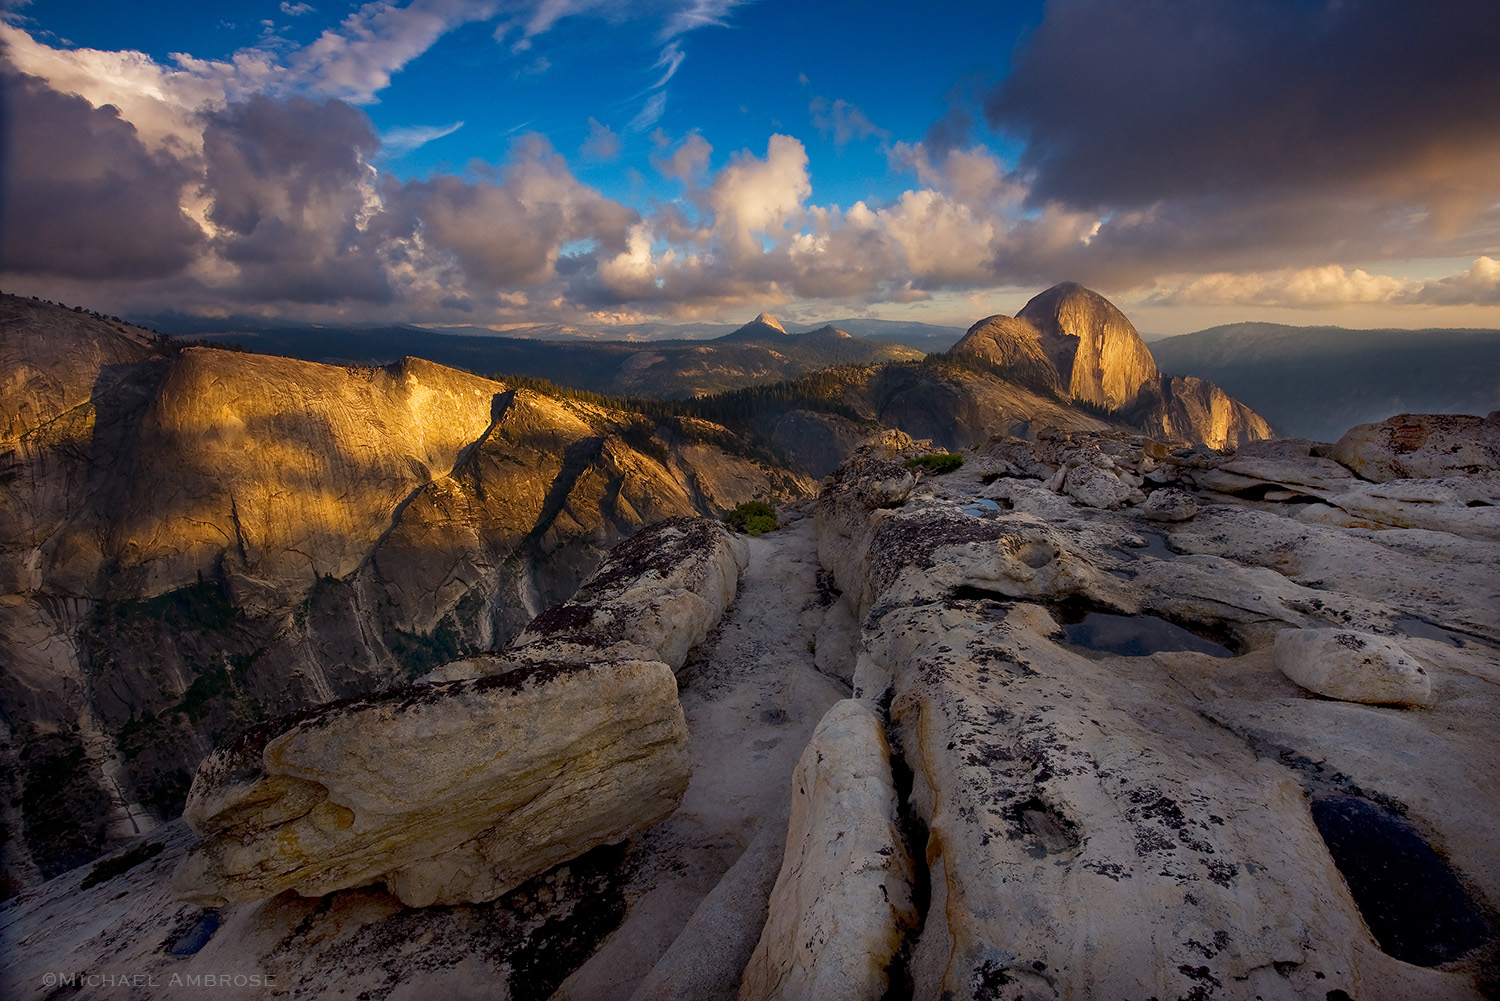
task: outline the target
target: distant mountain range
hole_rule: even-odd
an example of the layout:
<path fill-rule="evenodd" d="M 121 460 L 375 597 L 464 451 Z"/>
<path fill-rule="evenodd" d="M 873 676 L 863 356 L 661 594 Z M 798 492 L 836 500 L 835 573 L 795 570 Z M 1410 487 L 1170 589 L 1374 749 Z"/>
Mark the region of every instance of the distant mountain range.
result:
<path fill-rule="evenodd" d="M 614 328 L 540 324 L 498 333 L 482 328 L 393 326 L 372 328 L 264 327 L 253 321 L 165 322 L 162 328 L 179 336 L 194 335 L 211 342 L 237 342 L 254 351 L 322 361 L 381 365 L 411 355 L 479 373 L 527 376 L 608 395 L 678 399 L 792 379 L 832 365 L 873 365 L 946 352 L 966 334 L 956 327 L 852 317 L 804 331 L 758 320 L 748 324 L 639 324 Z M 1353 329 L 1244 322 L 1174 336 L 1142 335 L 1161 373 L 1207 379 L 1266 418 L 1278 434 L 1330 441 L 1354 424 L 1377 421 L 1398 412 L 1488 412 L 1500 406 L 1500 330 L 1430 329 Z"/>
<path fill-rule="evenodd" d="M 1225 325 L 1153 342 L 1150 350 L 1163 372 L 1192 374 L 1213 381 L 1263 415 L 1280 435 L 1332 441 L 1353 425 L 1378 421 L 1397 413 L 1487 413 L 1500 407 L 1500 330 L 1466 329 L 1389 329 L 1355 330 L 1336 327 L 1303 327 L 1253 322 Z"/>
<path fill-rule="evenodd" d="M 509 335 L 457 333 L 405 326 L 358 329 L 314 327 L 258 329 L 204 333 L 200 339 L 216 343 L 236 343 L 256 352 L 312 360 L 378 365 L 411 355 L 477 373 L 529 376 L 574 388 L 618 397 L 630 396 L 677 399 L 788 379 L 829 366 L 919 360 L 926 352 L 891 340 L 857 336 L 832 325 L 801 333 L 789 333 L 775 318 L 763 313 L 753 322 L 706 340 L 605 341 L 568 337 L 546 340 Z"/>

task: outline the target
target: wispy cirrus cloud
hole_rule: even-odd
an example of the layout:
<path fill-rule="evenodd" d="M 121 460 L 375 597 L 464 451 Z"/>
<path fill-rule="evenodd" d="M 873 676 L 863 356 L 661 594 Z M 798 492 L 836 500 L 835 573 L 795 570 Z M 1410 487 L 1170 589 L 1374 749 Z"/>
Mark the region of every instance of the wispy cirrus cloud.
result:
<path fill-rule="evenodd" d="M 462 120 L 447 125 L 437 126 L 409 126 L 390 129 L 380 136 L 382 152 L 398 155 L 413 151 L 431 142 L 455 133 L 465 125 Z"/>
<path fill-rule="evenodd" d="M 836 148 L 841 148 L 854 141 L 872 138 L 889 141 L 891 137 L 890 132 L 874 124 L 862 110 L 844 99 L 837 99 L 831 102 L 820 96 L 811 100 L 809 108 L 814 126 L 823 135 L 831 137 Z"/>

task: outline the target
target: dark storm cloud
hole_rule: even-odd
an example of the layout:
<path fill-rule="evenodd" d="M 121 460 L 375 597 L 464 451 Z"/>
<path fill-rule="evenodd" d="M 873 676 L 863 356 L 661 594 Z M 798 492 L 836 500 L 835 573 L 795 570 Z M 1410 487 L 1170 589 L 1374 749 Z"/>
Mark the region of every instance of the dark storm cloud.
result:
<path fill-rule="evenodd" d="M 154 278 L 175 275 L 187 265 L 203 238 L 202 230 L 180 210 L 181 193 L 192 174 L 179 160 L 165 153 L 146 150 L 133 127 L 111 105 L 96 109 L 81 97 L 57 92 L 35 77 L 0 69 L 1 132 L 0 165 L 0 271 L 28 274 L 49 274 L 81 279 Z"/>
<path fill-rule="evenodd" d="M 238 268 L 237 291 L 240 296 L 307 302 L 346 300 L 387 301 L 393 296 L 366 222 L 374 178 L 365 160 L 379 145 L 367 115 L 336 99 L 321 104 L 300 97 L 282 101 L 258 97 L 209 116 L 204 132 L 205 189 L 212 199 L 207 218 L 219 228 L 214 249 Z"/>
<path fill-rule="evenodd" d="M 1287 210 L 1287 225 L 1320 228 L 1347 222 L 1362 239 L 1399 246 L 1413 209 L 1423 212 L 1422 234 L 1444 240 L 1462 236 L 1500 191 L 1500 5 L 1491 0 L 1330 0 L 1322 3 L 1264 0 L 1256 2 L 1057 0 L 1016 62 L 1013 74 L 989 94 L 984 107 L 990 125 L 1026 140 L 1020 165 L 1037 204 L 1052 200 L 1087 211 L 1120 212 L 1174 202 L 1192 206 L 1200 225 L 1240 225 L 1239 218 L 1268 207 L 1274 212 L 1315 196 L 1332 195 L 1311 221 Z"/>

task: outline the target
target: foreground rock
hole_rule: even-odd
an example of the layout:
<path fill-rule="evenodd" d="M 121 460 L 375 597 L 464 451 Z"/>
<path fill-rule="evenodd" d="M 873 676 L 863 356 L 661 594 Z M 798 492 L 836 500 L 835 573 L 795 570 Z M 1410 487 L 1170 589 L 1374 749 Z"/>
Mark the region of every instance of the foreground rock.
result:
<path fill-rule="evenodd" d="M 689 650 L 705 640 L 735 597 L 739 575 L 748 559 L 745 543 L 721 525 L 705 519 L 677 518 L 655 524 L 614 549 L 571 599 L 540 614 L 512 644 L 531 655 L 558 656 L 565 649 L 624 643 L 647 647 L 674 669 L 682 668 Z"/>
<path fill-rule="evenodd" d="M 1276 635 L 1273 660 L 1280 671 L 1291 680 L 1306 689 L 1331 698 L 1360 703 L 1423 706 L 1431 702 L 1431 680 L 1422 664 L 1387 638 L 1365 633 L 1332 629 L 1284 630 Z"/>
<path fill-rule="evenodd" d="M 687 734 L 672 672 L 719 621 L 735 594 L 746 547 L 721 525 L 702 519 L 675 519 L 653 526 L 615 549 L 572 600 L 539 615 L 508 651 L 448 664 L 425 683 L 357 701 L 320 707 L 254 728 L 210 757 L 199 769 L 183 819 L 204 839 L 177 874 L 183 897 L 212 905 L 261 899 L 291 888 L 308 897 L 381 881 L 407 905 L 491 900 L 562 861 L 654 826 L 678 806 L 688 782 Z"/>
<path fill-rule="evenodd" d="M 175 879 L 184 898 L 209 906 L 259 900 L 289 889 L 310 897 L 381 881 L 408 906 L 492 900 L 558 863 L 650 827 L 673 811 L 687 785 L 686 732 L 671 670 L 659 662 L 623 661 L 586 665 L 527 665 L 489 678 L 423 686 L 313 711 L 267 741 L 256 731 L 212 755 L 201 768 L 183 818 L 205 841 L 193 850 Z"/>
<path fill-rule="evenodd" d="M 831 709 L 818 726 L 792 777 L 793 797 L 785 860 L 770 899 L 768 920 L 742 979 L 739 1001 L 882 997 L 888 986 L 887 970 L 918 917 L 912 901 L 912 869 L 898 825 L 898 806 L 882 724 L 870 706 L 857 700 L 844 700 Z"/>
<path fill-rule="evenodd" d="M 1402 414 L 1377 423 L 1360 425 L 1350 429 L 1333 447 L 1329 455 L 1365 479 L 1382 483 L 1397 479 L 1451 477 L 1500 468 L 1500 420 L 1462 414 Z"/>
<path fill-rule="evenodd" d="M 1500 628 L 1494 615 L 1500 546 L 1475 538 L 1458 502 L 1433 503 L 1420 531 L 1351 529 L 1302 517 L 1316 496 L 1347 499 L 1364 482 L 1305 443 L 1265 443 L 1228 455 L 1201 449 L 1168 449 L 1139 436 L 1074 434 L 1027 442 L 1000 439 L 971 455 L 962 470 L 894 492 L 885 485 L 923 443 L 885 439 L 855 454 L 819 497 L 820 555 L 862 628 L 853 679 L 854 697 L 889 709 L 886 737 L 913 778 L 902 833 L 932 895 L 903 946 L 899 990 L 920 998 L 1308 997 L 1477 998 L 1494 974 L 1493 930 L 1484 914 L 1500 893 L 1500 852 L 1482 832 L 1500 822 L 1500 785 L 1488 764 L 1500 715 Z M 1331 666 L 1314 648 L 1353 635 L 1382 665 L 1358 663 L 1353 683 L 1311 677 Z M 1077 468 L 1115 480 L 1110 491 L 1068 491 Z M 1456 495 L 1485 489 L 1483 468 L 1450 487 Z M 1152 521 L 1153 513 L 1197 510 L 1183 522 Z M 852 949 L 824 959 L 832 970 L 858 958 Z M 804 890 L 818 885 L 818 871 L 803 866 Z M 1117 499 L 1138 485 L 1147 503 Z M 845 996 L 882 997 L 869 986 Z"/>
<path fill-rule="evenodd" d="M 581 1001 L 733 1000 L 767 914 L 767 902 L 781 866 L 792 770 L 821 716 L 843 696 L 838 685 L 816 671 L 807 647 L 820 618 L 812 518 L 782 511 L 783 529 L 748 542 L 750 561 L 737 599 L 716 632 L 690 655 L 676 683 L 689 731 L 687 749 L 692 775 L 680 806 L 669 818 L 622 843 L 605 845 L 545 871 L 491 902 L 410 908 L 378 884 L 309 898 L 290 890 L 259 902 L 210 909 L 174 899 L 170 874 L 198 839 L 178 821 L 144 840 L 146 860 L 91 886 L 86 866 L 0 906 L 0 995 L 40 1000 L 51 993 L 42 976 L 61 970 L 127 970 L 151 976 L 159 988 L 138 990 L 139 997 L 178 997 L 189 977 L 231 975 L 214 997 L 317 999 L 365 994 L 373 1001 L 415 1001 L 431 997 L 564 998 Z M 120 996 L 119 989 L 97 986 L 70 995 L 89 1000 Z M 272 987 L 233 986 L 233 977 L 271 977 Z"/>

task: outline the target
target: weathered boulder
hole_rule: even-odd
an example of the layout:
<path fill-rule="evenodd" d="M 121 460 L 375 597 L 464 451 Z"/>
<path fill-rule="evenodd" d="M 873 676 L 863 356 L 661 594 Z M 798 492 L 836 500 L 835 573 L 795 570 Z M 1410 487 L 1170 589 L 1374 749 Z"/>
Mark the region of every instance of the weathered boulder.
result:
<path fill-rule="evenodd" d="M 1081 464 L 1065 470 L 1061 486 L 1061 492 L 1071 496 L 1087 507 L 1106 509 L 1121 507 L 1132 498 L 1132 488 L 1117 476 L 1092 464 Z"/>
<path fill-rule="evenodd" d="M 1438 478 L 1500 469 L 1500 422 L 1472 415 L 1452 414 L 1401 414 L 1378 423 L 1358 425 L 1346 432 L 1332 448 L 1331 456 L 1364 478 L 1375 482 L 1426 477 Z"/>
<path fill-rule="evenodd" d="M 612 550 L 597 570 L 581 586 L 573 598 L 542 613 L 515 639 L 516 648 L 538 647 L 548 657 L 557 645 L 584 649 L 626 642 L 648 648 L 675 670 L 682 666 L 688 651 L 707 636 L 735 596 L 739 574 L 748 558 L 744 542 L 719 523 L 708 519 L 675 518 L 652 525 Z"/>
<path fill-rule="evenodd" d="M 1274 645 L 1274 658 L 1277 668 L 1288 678 L 1305 689 L 1328 697 L 1351 702 L 1424 706 L 1431 703 L 1431 679 L 1422 663 L 1388 638 L 1366 633 L 1335 629 L 1286 629 L 1277 634 Z"/>
<path fill-rule="evenodd" d="M 869 704 L 853 699 L 838 702 L 822 719 L 792 775 L 793 796 L 785 859 L 770 900 L 769 917 L 742 979 L 739 1001 L 816 1001 L 827 998 L 879 1000 L 887 992 L 887 967 L 900 948 L 905 930 L 916 925 L 917 915 L 912 900 L 912 866 L 898 828 L 897 799 L 883 727 Z"/>
<path fill-rule="evenodd" d="M 1141 507 L 1141 513 L 1148 519 L 1166 522 L 1182 522 L 1197 515 L 1198 506 L 1191 494 L 1177 488 L 1164 488 L 1153 491 Z"/>
<path fill-rule="evenodd" d="M 866 531 L 840 521 L 844 546 L 822 548 L 830 572 L 866 575 L 853 694 L 888 708 L 892 741 L 914 778 L 906 809 L 928 832 L 923 861 L 932 896 L 905 962 L 912 997 L 1196 997 L 1218 984 L 1227 996 L 1477 997 L 1488 930 L 1461 886 L 1500 887 L 1500 854 L 1478 831 L 1494 823 L 1497 783 L 1486 767 L 1496 718 L 1493 589 L 1500 548 L 1447 532 L 1333 528 L 1297 520 L 1324 493 L 1337 500 L 1366 486 L 1318 457 L 1309 443 L 1248 448 L 1238 463 L 1210 449 L 1156 449 L 1148 442 L 1076 435 L 987 448 L 988 461 L 921 484 L 898 505 L 866 511 Z M 1423 713 L 1302 697 L 1276 661 L 1277 633 L 1388 633 L 1442 671 L 1442 700 Z M 1161 529 L 1166 545 L 1142 544 L 1136 514 L 1070 504 L 1041 485 L 1087 466 L 1121 480 L 1150 473 L 1188 494 L 1198 474 L 1214 478 L 1210 499 L 1231 499 Z M 1373 852 L 1395 830 L 1438 861 L 1420 875 L 1403 873 L 1389 903 L 1371 899 L 1342 844 Z M 1452 899 L 1453 920 L 1407 920 L 1421 910 L 1429 879 Z M 1455 492 L 1444 511 L 1459 511 L 1462 490 L 1484 490 L 1482 475 L 1427 482 Z M 1345 803 L 1364 827 L 1341 833 L 1325 802 Z M 860 494 L 848 465 L 833 480 L 839 497 Z M 1035 495 L 1065 505 L 1043 522 Z"/>
<path fill-rule="evenodd" d="M 658 661 L 608 661 L 591 664 L 527 664 L 491 677 L 407 688 L 365 699 L 321 707 L 258 727 L 211 755 L 200 768 L 183 817 L 202 839 L 174 876 L 181 897 L 210 905 L 258 900 L 288 889 L 310 896 L 381 881 L 406 904 L 418 906 L 492 899 L 564 860 L 649 827 L 673 811 L 688 783 L 687 735 L 671 669 Z"/>

